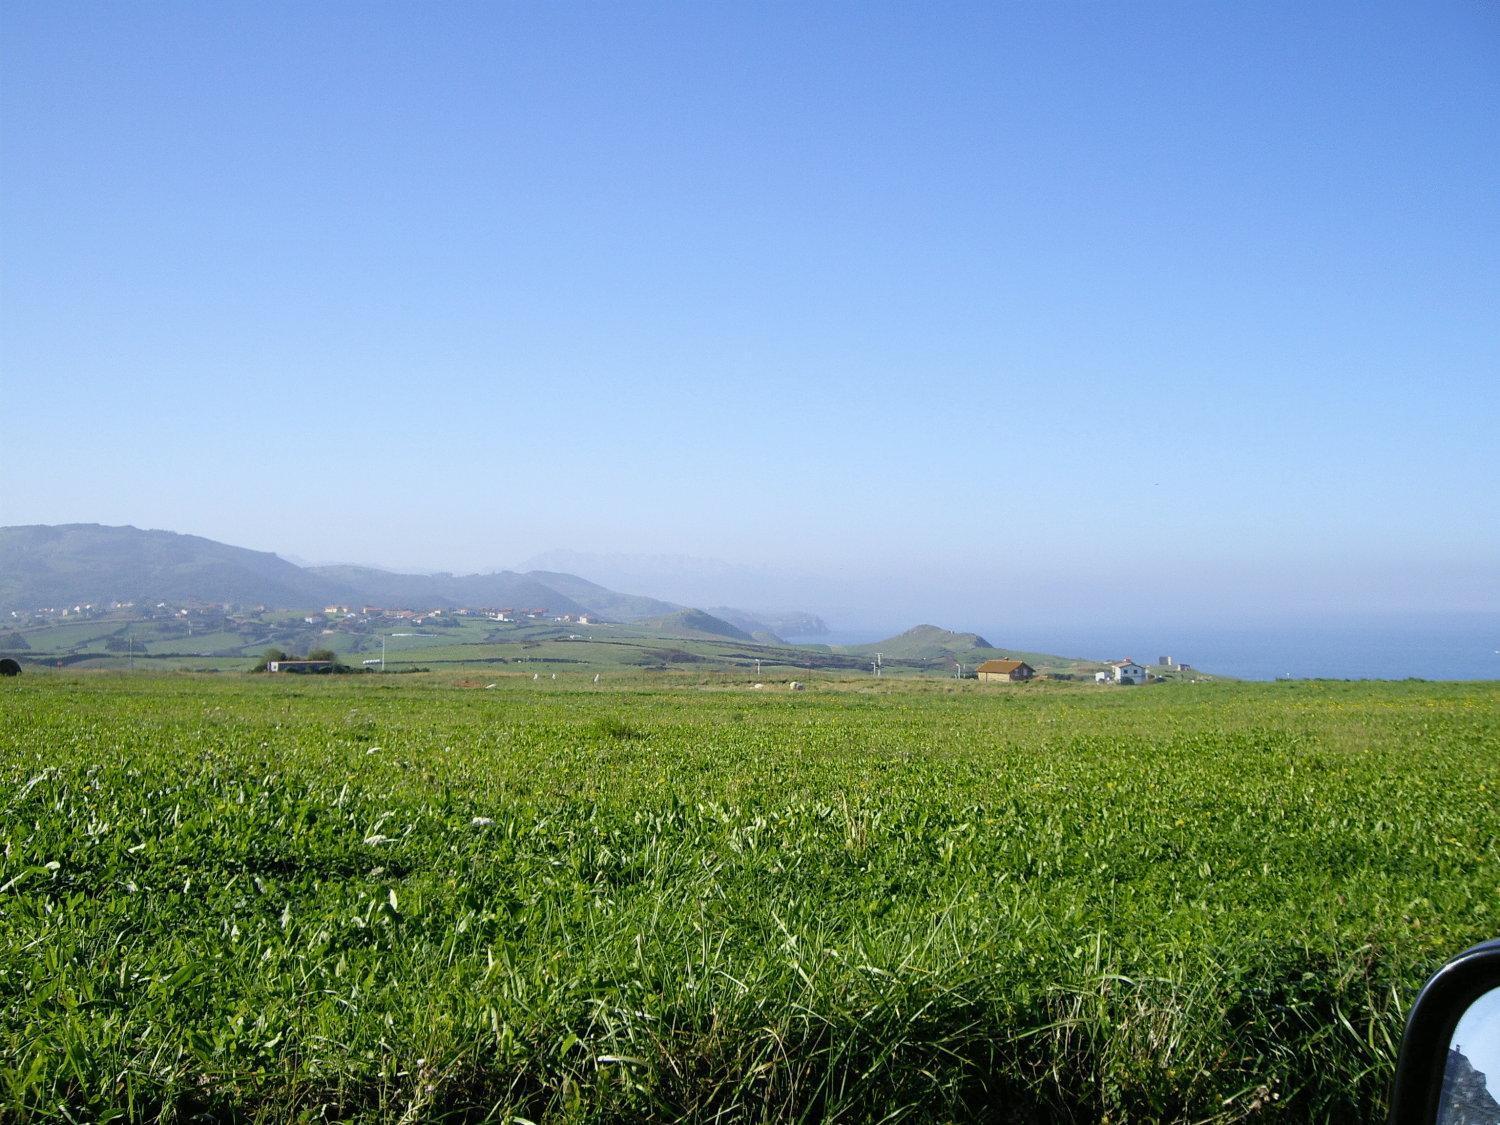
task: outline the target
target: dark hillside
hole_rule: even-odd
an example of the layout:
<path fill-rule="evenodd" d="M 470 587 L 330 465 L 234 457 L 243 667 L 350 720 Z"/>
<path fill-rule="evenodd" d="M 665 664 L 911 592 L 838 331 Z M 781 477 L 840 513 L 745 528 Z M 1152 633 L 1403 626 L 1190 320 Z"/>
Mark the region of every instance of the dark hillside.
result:
<path fill-rule="evenodd" d="M 226 545 L 205 538 L 165 531 L 86 524 L 38 525 L 0 528 L 0 611 L 113 601 L 200 603 L 234 602 L 306 607 L 347 596 L 348 590 L 272 554 Z"/>
<path fill-rule="evenodd" d="M 637 624 L 667 636 L 701 639 L 730 639 L 754 644 L 754 637 L 728 622 L 710 615 L 700 610 L 688 609 L 673 614 L 641 621 Z"/>

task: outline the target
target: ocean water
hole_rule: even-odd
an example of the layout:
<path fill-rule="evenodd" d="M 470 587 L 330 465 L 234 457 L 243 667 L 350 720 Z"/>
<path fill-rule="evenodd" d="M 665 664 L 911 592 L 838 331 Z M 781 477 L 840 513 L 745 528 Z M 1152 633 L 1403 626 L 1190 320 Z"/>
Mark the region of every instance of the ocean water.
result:
<path fill-rule="evenodd" d="M 1049 627 L 989 625 L 973 629 L 997 646 L 1095 660 L 1131 658 L 1147 664 L 1166 654 L 1203 672 L 1253 680 L 1285 678 L 1474 680 L 1500 680 L 1500 617 L 1500 613 L 1313 619 L 1184 625 L 1110 625 Z M 884 630 L 840 630 L 818 638 L 805 638 L 805 643 L 848 644 L 872 642 L 902 631 L 896 628 Z"/>
<path fill-rule="evenodd" d="M 1165 654 L 1208 673 L 1255 680 L 1286 678 L 1475 680 L 1500 679 L 1500 613 L 1491 614 L 1303 620 L 1203 626 L 1097 627 L 1071 630 L 979 631 L 994 644 L 1096 659 L 1130 658 L 1152 663 Z"/>

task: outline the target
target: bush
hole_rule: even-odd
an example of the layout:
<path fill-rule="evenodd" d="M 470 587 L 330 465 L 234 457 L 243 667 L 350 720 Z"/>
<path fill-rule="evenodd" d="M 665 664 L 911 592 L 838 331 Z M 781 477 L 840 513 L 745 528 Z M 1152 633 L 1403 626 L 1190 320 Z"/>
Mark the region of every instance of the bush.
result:
<path fill-rule="evenodd" d="M 260 661 L 253 667 L 252 672 L 266 672 L 270 662 L 288 659 L 287 654 L 279 648 L 269 648 L 264 653 Z"/>

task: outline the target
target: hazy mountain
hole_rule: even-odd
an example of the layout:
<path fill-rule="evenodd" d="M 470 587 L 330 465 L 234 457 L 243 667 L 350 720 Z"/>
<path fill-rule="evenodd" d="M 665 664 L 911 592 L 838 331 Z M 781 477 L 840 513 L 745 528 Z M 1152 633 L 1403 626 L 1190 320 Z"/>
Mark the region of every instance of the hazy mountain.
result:
<path fill-rule="evenodd" d="M 602 612 L 531 576 L 508 572 L 463 576 L 447 574 L 404 574 L 357 566 L 300 567 L 272 553 L 255 551 L 176 532 L 87 524 L 51 526 L 39 525 L 0 528 L 0 611 L 116 601 L 264 605 L 277 608 L 312 608 L 330 604 L 368 604 L 404 608 L 495 607 L 544 608 L 553 613 Z M 626 603 L 632 599 L 567 575 L 556 575 L 557 581 Z M 642 606 L 657 612 L 677 608 L 651 599 L 639 599 Z"/>
<path fill-rule="evenodd" d="M 316 608 L 327 604 L 372 605 L 395 608 L 543 608 L 553 614 L 591 613 L 605 619 L 637 623 L 676 635 L 777 643 L 782 630 L 796 634 L 826 629 L 821 620 L 809 614 L 788 613 L 763 615 L 728 609 L 710 614 L 657 598 L 623 593 L 569 573 L 547 570 L 466 575 L 400 573 L 358 565 L 299 566 L 272 553 L 253 551 L 192 535 L 91 524 L 0 528 L 0 611 L 116 601 L 262 605 L 277 608 Z"/>
<path fill-rule="evenodd" d="M 722 560 L 680 555 L 645 555 L 621 553 L 550 550 L 524 561 L 517 570 L 587 574 L 595 581 L 614 589 L 649 591 L 652 596 L 684 606 L 725 606 L 759 607 L 815 604 L 806 599 L 820 580 Z M 765 619 L 769 611 L 750 609 L 750 614 Z"/>
<path fill-rule="evenodd" d="M 483 608 L 543 608 L 554 614 L 585 612 L 586 607 L 531 576 L 507 572 L 461 576 L 449 574 L 408 574 L 388 572 L 372 568 L 343 565 L 311 568 L 309 572 L 354 593 L 354 600 L 378 605 L 417 608 L 450 608 L 460 606 Z"/>
<path fill-rule="evenodd" d="M 754 615 L 728 607 L 717 607 L 704 611 L 709 615 L 732 625 L 750 636 L 756 641 L 763 644 L 783 645 L 788 643 L 772 629 L 768 623 Z"/>
<path fill-rule="evenodd" d="M 548 571 L 533 571 L 525 576 L 571 599 L 586 610 L 611 620 L 630 622 L 652 617 L 663 617 L 680 611 L 685 607 L 650 597 L 620 593 L 572 574 Z"/>
<path fill-rule="evenodd" d="M 801 637 L 826 635 L 829 631 L 827 624 L 819 617 L 813 614 L 794 611 L 769 612 L 747 611 L 729 607 L 710 607 L 706 611 L 752 634 L 764 633 L 780 637 L 788 636 Z"/>
<path fill-rule="evenodd" d="M 36 525 L 0 528 L 0 609 L 6 610 L 107 602 L 114 600 L 153 603 L 157 601 L 261 603 L 282 606 L 308 606 L 348 596 L 348 590 L 270 553 L 229 546 L 208 539 L 166 531 L 84 524 Z"/>

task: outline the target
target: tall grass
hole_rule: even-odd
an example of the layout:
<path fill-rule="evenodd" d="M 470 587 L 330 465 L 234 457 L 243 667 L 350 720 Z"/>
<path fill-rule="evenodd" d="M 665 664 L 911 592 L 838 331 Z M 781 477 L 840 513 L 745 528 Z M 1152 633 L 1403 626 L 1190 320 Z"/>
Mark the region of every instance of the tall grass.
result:
<path fill-rule="evenodd" d="M 1225 685 L 1139 690 L 835 693 L 630 692 L 464 691 L 416 678 L 401 684 L 34 676 L 0 696 L 0 1099 L 6 1119 L 257 1120 L 1131 1121 L 1370 1120 L 1381 1114 L 1404 1007 L 1423 977 L 1453 951 L 1499 930 L 1500 693 L 1494 685 Z"/>

